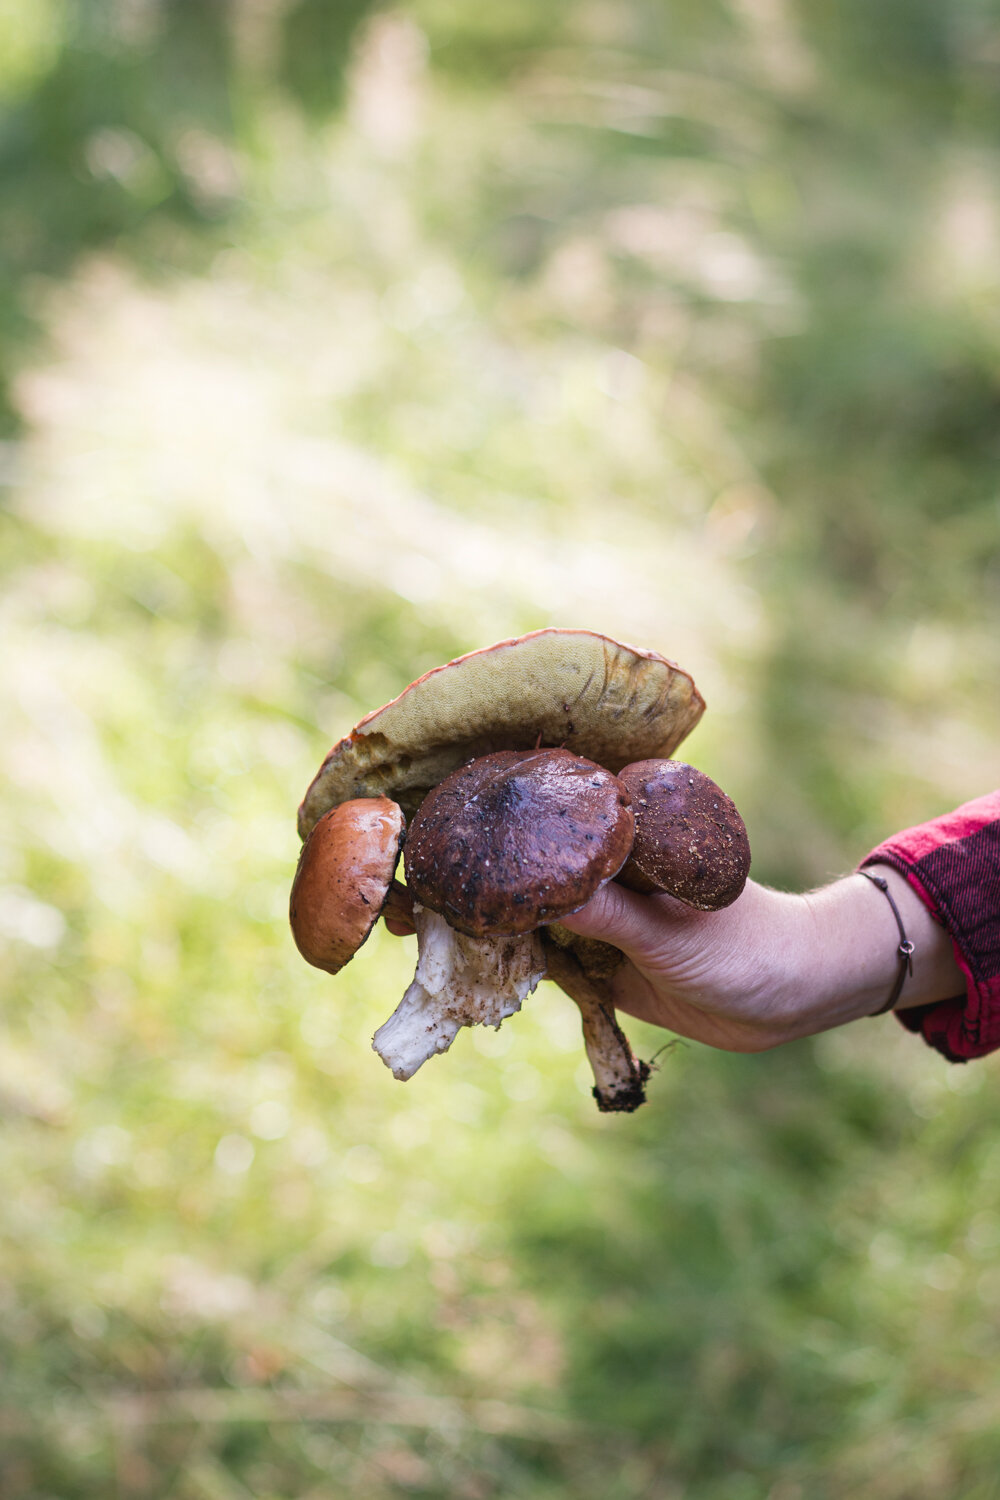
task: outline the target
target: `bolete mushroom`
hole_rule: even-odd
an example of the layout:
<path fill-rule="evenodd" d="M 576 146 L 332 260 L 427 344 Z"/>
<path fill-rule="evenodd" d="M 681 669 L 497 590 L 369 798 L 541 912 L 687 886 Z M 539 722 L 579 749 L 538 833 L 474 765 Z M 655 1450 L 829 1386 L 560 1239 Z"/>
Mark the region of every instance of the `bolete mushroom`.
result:
<path fill-rule="evenodd" d="M 647 1066 L 636 1062 L 616 1024 L 608 986 L 585 970 L 567 933 L 561 949 L 537 930 L 580 907 L 624 863 L 633 841 L 630 796 L 612 773 L 637 760 L 668 757 L 705 708 L 690 677 L 669 660 L 587 631 L 551 629 L 471 653 L 424 675 L 334 746 L 302 801 L 298 824 L 305 839 L 330 810 L 355 799 L 391 799 L 413 818 L 404 856 L 419 948 L 416 976 L 394 1015 L 376 1033 L 373 1045 L 398 1077 L 408 1077 L 434 1052 L 446 1050 L 461 1024 L 496 1024 L 519 1007 L 547 970 L 580 1006 L 601 1109 L 633 1109 L 642 1099 Z M 592 803 L 601 826 L 601 838 L 581 810 Z M 470 834 L 474 813 L 488 815 L 475 839 Z M 543 848 L 563 869 L 533 861 Z"/>
<path fill-rule="evenodd" d="M 334 975 L 345 966 L 368 937 L 383 910 L 392 885 L 405 834 L 405 817 L 398 805 L 386 797 L 348 800 L 322 815 L 301 850 L 290 896 L 290 922 L 295 943 L 307 962 Z"/>
<path fill-rule="evenodd" d="M 629 859 L 617 877 L 620 884 L 640 893 L 664 892 L 689 905 L 705 911 L 720 910 L 735 901 L 745 886 L 750 866 L 750 848 L 745 826 L 734 802 L 705 773 L 683 762 L 653 758 L 626 766 L 617 774 L 631 794 L 635 820 L 635 836 Z"/>
<path fill-rule="evenodd" d="M 445 917 L 451 927 L 471 937 L 529 933 L 582 907 L 602 883 L 622 869 L 633 845 L 634 823 L 629 794 L 617 777 L 594 762 L 560 748 L 502 752 L 482 755 L 451 775 L 428 794 L 412 821 L 404 852 L 407 885 L 416 899 Z"/>
<path fill-rule="evenodd" d="M 463 1023 L 497 1025 L 516 1010 L 548 970 L 539 928 L 580 908 L 625 862 L 633 841 L 633 822 L 629 794 L 617 777 L 595 763 L 560 748 L 488 753 L 453 773 L 429 793 L 413 818 L 405 846 L 407 887 L 414 899 L 414 920 L 420 943 L 417 975 L 394 1014 L 377 1032 L 372 1045 L 397 1077 L 407 1078 L 436 1051 L 445 1049 Z M 594 1071 L 598 1103 L 603 1110 L 634 1107 L 643 1076 L 613 1018 L 594 1013 L 588 1026 L 585 1011 L 585 1041 Z"/>

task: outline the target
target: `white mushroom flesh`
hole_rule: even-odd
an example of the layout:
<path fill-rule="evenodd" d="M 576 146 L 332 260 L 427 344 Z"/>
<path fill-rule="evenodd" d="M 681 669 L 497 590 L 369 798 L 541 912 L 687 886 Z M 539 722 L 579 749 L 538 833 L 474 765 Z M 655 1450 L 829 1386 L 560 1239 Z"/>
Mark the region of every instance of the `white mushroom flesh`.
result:
<path fill-rule="evenodd" d="M 453 930 L 441 916 L 415 902 L 412 913 L 418 940 L 418 959 L 414 978 L 392 1016 L 375 1032 L 372 1047 L 399 1080 L 407 1080 L 431 1057 L 448 1049 L 462 1026 L 483 1025 L 498 1028 L 503 1020 L 516 1012 L 546 974 L 546 961 L 538 932 L 518 936 L 473 938 Z"/>

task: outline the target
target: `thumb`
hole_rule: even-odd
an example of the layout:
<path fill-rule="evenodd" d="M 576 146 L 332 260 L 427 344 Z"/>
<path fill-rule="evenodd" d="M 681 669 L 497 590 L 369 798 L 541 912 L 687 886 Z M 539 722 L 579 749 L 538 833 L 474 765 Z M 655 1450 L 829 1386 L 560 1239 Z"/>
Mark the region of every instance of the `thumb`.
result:
<path fill-rule="evenodd" d="M 662 943 L 665 911 L 649 897 L 632 892 L 613 882 L 607 882 L 586 905 L 574 914 L 561 918 L 561 924 L 572 932 L 609 943 L 622 950 L 632 958 L 640 961 L 651 958 Z"/>

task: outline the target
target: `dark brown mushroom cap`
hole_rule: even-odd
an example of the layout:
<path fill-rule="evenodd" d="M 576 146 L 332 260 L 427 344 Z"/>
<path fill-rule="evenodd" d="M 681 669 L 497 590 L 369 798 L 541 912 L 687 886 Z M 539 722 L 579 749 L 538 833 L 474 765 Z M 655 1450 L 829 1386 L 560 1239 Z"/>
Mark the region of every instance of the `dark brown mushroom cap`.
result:
<path fill-rule="evenodd" d="M 664 892 L 701 910 L 717 910 L 731 904 L 742 893 L 750 867 L 750 847 L 744 823 L 733 801 L 704 773 L 685 763 L 669 760 L 644 760 L 625 767 L 618 775 L 631 794 L 636 830 L 630 858 L 618 876 L 619 883 L 641 893 Z"/>
<path fill-rule="evenodd" d="M 411 823 L 404 854 L 408 886 L 416 899 L 445 918 L 457 930 L 472 937 L 521 934 L 563 917 L 585 905 L 600 885 L 618 873 L 631 847 L 634 827 L 628 792 L 611 772 L 562 748 L 530 751 L 504 751 L 482 756 L 447 777 L 427 795 Z"/>
<path fill-rule="evenodd" d="M 290 919 L 293 935 L 300 953 L 311 965 L 337 974 L 364 942 L 378 918 L 388 895 L 405 834 L 405 818 L 398 805 L 385 796 L 346 801 L 319 818 L 301 852 L 291 892 Z"/>

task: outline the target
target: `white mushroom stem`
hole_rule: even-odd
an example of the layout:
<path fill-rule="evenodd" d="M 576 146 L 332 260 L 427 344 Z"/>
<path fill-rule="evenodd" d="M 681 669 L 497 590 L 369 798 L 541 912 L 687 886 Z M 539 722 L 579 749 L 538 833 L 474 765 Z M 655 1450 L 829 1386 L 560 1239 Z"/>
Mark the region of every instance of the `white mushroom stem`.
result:
<path fill-rule="evenodd" d="M 548 940 L 544 946 L 549 976 L 576 1003 L 581 1013 L 585 1048 L 595 1079 L 594 1096 L 601 1112 L 632 1112 L 645 1101 L 645 1083 L 651 1071 L 649 1064 L 637 1060 L 617 1022 L 609 988 L 604 982 L 587 974 L 572 953 Z"/>
<path fill-rule="evenodd" d="M 452 929 L 442 917 L 414 902 L 413 920 L 418 940 L 418 958 L 415 977 L 392 1016 L 374 1033 L 373 1048 L 400 1081 L 409 1079 L 429 1057 L 448 1049 L 461 1027 L 479 1024 L 498 1028 L 505 1018 L 515 1013 L 545 975 L 546 962 L 538 932 L 515 937 L 470 938 Z"/>

